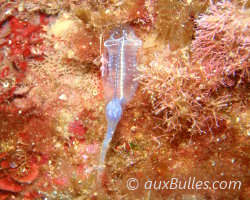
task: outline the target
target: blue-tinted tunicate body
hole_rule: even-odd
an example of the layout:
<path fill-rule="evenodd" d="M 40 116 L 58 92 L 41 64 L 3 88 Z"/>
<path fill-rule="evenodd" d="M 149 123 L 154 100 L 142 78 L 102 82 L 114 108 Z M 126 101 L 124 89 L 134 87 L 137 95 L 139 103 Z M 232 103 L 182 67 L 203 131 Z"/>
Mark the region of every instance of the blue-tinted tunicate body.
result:
<path fill-rule="evenodd" d="M 103 43 L 107 51 L 108 59 L 106 57 L 107 62 L 105 64 L 103 74 L 104 93 L 107 104 L 106 109 L 106 116 L 108 124 L 107 131 L 103 144 L 100 156 L 99 167 L 100 170 L 104 166 L 104 162 L 109 144 L 111 140 L 116 127 L 122 115 L 124 105 L 128 103 L 134 95 L 137 87 L 137 80 L 136 80 L 138 73 L 137 69 L 136 56 L 137 50 L 140 45 L 141 47 L 142 41 L 137 37 L 136 37 L 132 29 L 128 28 L 121 31 L 117 31 L 112 34 L 110 38 Z"/>
<path fill-rule="evenodd" d="M 136 55 L 138 47 L 142 44 L 141 40 L 133 33 L 132 29 L 127 30 L 122 30 L 122 37 L 116 38 L 118 34 L 113 34 L 109 39 L 104 42 L 104 45 L 108 51 L 108 62 L 106 66 L 103 78 L 104 86 L 105 97 L 108 103 L 113 98 L 119 99 L 123 103 L 127 103 L 133 96 L 135 92 L 137 87 L 137 83 L 136 79 L 138 75 L 136 59 Z"/>

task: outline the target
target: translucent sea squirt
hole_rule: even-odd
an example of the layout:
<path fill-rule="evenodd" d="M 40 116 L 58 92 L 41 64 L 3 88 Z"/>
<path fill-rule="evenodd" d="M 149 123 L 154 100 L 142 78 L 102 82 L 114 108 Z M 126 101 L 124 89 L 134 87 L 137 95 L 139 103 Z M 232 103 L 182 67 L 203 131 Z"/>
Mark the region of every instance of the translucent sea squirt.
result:
<path fill-rule="evenodd" d="M 106 65 L 104 65 L 102 76 L 103 77 L 104 91 L 105 98 L 107 103 L 106 110 L 106 116 L 108 124 L 107 130 L 105 138 L 103 142 L 102 149 L 100 154 L 99 167 L 99 172 L 101 172 L 105 165 L 104 165 L 106 154 L 108 148 L 114 132 L 118 123 L 121 118 L 124 106 L 129 102 L 134 95 L 138 84 L 136 79 L 138 74 L 137 68 L 136 57 L 137 49 L 141 46 L 142 42 L 138 37 L 136 37 L 132 29 L 128 28 L 121 31 L 122 32 L 117 31 L 113 34 L 112 34 L 110 38 L 104 42 L 104 45 L 108 51 L 108 61 Z"/>

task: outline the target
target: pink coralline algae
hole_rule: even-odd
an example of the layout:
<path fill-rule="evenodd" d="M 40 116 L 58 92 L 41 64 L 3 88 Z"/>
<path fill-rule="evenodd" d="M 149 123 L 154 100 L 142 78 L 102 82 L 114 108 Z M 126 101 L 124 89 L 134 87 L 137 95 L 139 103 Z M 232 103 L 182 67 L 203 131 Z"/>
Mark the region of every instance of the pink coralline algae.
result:
<path fill-rule="evenodd" d="M 236 83 L 233 77 L 239 76 L 239 83 L 243 81 L 249 81 L 249 61 L 250 39 L 250 30 L 247 21 L 249 21 L 249 12 L 244 8 L 239 9 L 236 5 L 228 1 L 223 1 L 211 6 L 206 14 L 202 14 L 196 21 L 197 26 L 196 29 L 196 36 L 193 42 L 194 60 L 199 61 L 204 68 L 209 77 L 217 77 L 217 80 L 224 85 L 231 86 Z"/>

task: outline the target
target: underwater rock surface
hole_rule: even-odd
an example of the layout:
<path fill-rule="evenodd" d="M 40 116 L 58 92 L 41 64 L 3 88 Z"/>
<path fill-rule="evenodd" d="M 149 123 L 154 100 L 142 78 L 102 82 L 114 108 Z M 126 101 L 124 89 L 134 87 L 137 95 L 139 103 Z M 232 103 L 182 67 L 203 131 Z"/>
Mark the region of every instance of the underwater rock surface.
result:
<path fill-rule="evenodd" d="M 188 0 L 181 1 L 161 0 L 128 0 L 36 1 L 21 0 L 11 1 L 0 0 L 0 188 L 0 199 L 153 199 L 249 199 L 249 123 L 250 119 L 249 100 L 250 0 L 218 0 L 214 1 Z M 97 177 L 100 152 L 107 128 L 105 112 L 107 94 L 112 94 L 102 81 L 103 67 L 108 61 L 104 42 L 108 40 L 113 29 L 130 26 L 136 36 L 142 40 L 142 44 L 137 53 L 131 49 L 126 53 L 136 54 L 136 60 L 130 60 L 125 56 L 125 63 L 137 63 L 134 74 L 137 90 L 127 92 L 134 97 L 124 106 L 121 119 L 117 125 L 107 152 L 105 162 L 105 172 L 99 181 Z M 128 83 L 119 88 L 129 88 L 134 81 L 129 76 Z"/>

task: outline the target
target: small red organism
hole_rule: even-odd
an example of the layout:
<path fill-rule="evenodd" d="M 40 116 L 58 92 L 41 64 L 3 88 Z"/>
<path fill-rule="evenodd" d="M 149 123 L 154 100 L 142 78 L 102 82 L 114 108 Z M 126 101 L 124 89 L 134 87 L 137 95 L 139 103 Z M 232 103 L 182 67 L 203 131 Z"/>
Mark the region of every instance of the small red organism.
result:
<path fill-rule="evenodd" d="M 83 137 L 86 133 L 87 132 L 87 128 L 83 126 L 83 125 L 79 120 L 75 120 L 75 121 L 70 123 L 68 127 L 69 132 L 73 133 L 75 136 L 75 137 L 79 138 L 83 138 Z"/>

